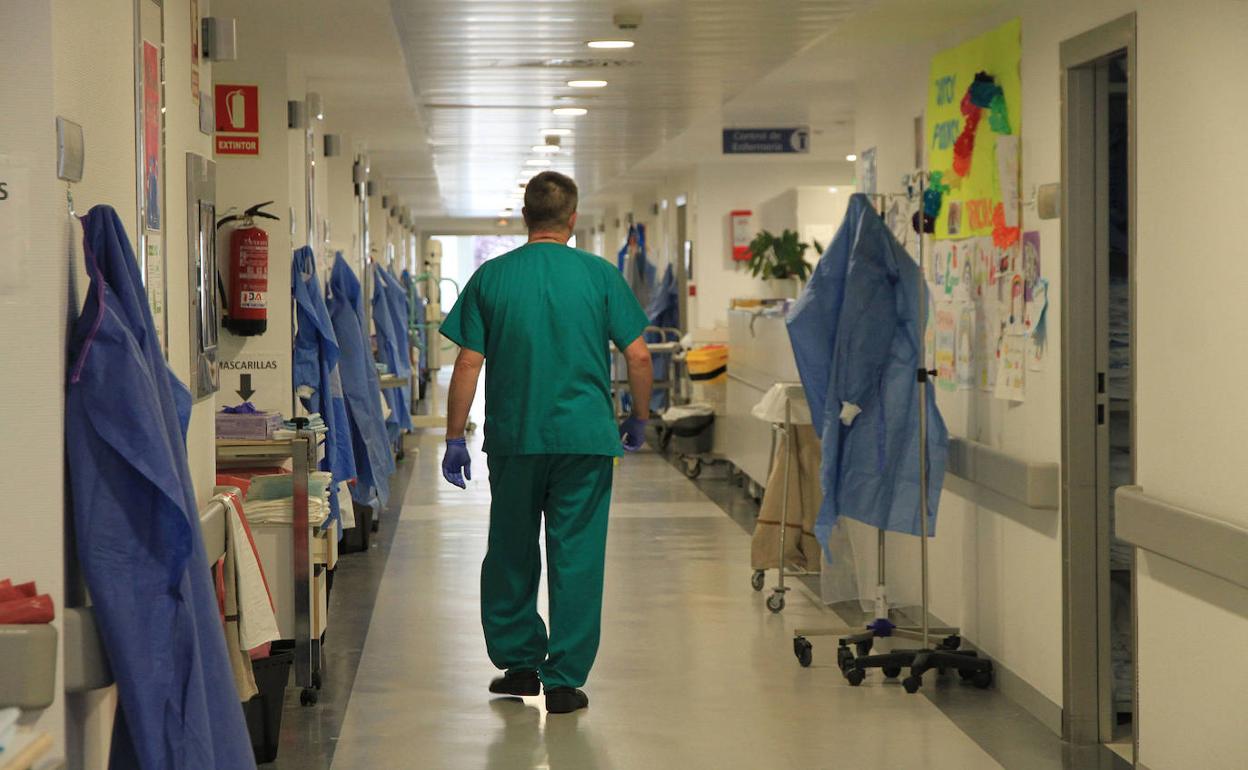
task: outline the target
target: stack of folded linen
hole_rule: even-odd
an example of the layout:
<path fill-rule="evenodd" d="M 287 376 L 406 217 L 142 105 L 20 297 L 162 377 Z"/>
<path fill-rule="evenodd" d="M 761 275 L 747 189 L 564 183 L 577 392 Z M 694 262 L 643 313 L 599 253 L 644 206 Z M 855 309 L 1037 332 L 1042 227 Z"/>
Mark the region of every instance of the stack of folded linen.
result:
<path fill-rule="evenodd" d="M 251 478 L 243 506 L 248 521 L 254 525 L 291 523 L 293 516 L 293 475 L 288 473 L 267 475 L 258 475 Z M 309 526 L 321 526 L 330 514 L 329 493 L 331 482 L 331 473 L 318 471 L 309 474 L 308 503 Z"/>
<path fill-rule="evenodd" d="M 282 428 L 283 420 L 280 413 L 261 411 L 248 401 L 234 407 L 226 407 L 216 414 L 216 437 L 223 439 L 267 440 L 273 437 L 274 432 Z"/>

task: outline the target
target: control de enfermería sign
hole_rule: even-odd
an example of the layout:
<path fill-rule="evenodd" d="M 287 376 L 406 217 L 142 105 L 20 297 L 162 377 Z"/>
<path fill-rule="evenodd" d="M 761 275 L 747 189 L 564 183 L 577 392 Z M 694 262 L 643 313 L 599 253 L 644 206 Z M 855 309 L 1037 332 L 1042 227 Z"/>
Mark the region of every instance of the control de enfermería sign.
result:
<path fill-rule="evenodd" d="M 810 145 L 810 127 L 791 127 L 789 128 L 723 128 L 723 154 L 773 154 L 808 153 Z"/>

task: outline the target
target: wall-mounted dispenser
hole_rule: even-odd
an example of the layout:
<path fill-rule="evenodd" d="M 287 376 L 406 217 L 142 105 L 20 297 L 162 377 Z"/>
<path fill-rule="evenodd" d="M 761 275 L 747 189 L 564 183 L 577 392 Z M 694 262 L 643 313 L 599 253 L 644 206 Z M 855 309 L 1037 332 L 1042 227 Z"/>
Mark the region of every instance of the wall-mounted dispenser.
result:
<path fill-rule="evenodd" d="M 292 100 L 288 102 L 288 128 L 295 129 L 306 129 L 308 125 L 308 107 L 307 102 Z"/>
<path fill-rule="evenodd" d="M 323 153 L 326 158 L 341 156 L 341 136 L 337 134 L 325 134 L 323 138 Z"/>
<path fill-rule="evenodd" d="M 224 18 L 204 17 L 201 22 L 202 57 L 209 61 L 234 61 L 238 59 L 236 22 L 235 18 Z"/>

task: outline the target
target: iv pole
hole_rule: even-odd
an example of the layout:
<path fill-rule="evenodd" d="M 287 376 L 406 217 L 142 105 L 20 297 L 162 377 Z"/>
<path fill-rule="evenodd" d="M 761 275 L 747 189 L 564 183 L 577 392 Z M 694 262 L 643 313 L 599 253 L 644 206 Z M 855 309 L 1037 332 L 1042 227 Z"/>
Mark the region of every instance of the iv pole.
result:
<path fill-rule="evenodd" d="M 896 678 L 905 666 L 910 666 L 910 675 L 902 682 L 906 692 L 913 694 L 921 688 L 923 674 L 932 668 L 957 670 L 962 678 L 982 689 L 989 687 L 993 679 L 992 663 L 971 651 L 959 650 L 962 641 L 957 628 L 931 628 L 930 623 L 929 556 L 930 516 L 928 449 L 928 387 L 934 372 L 927 369 L 925 342 L 928 297 L 926 284 L 924 231 L 926 222 L 923 200 L 927 178 L 921 170 L 910 177 L 910 192 L 902 195 L 877 195 L 881 210 L 886 197 L 901 197 L 913 201 L 917 191 L 918 307 L 919 328 L 916 379 L 919 402 L 919 442 L 921 601 L 919 628 L 897 626 L 890 621 L 886 592 L 886 534 L 884 529 L 878 529 L 876 616 L 864 632 L 845 636 L 838 641 L 837 662 L 851 687 L 864 682 L 867 668 L 880 668 L 885 677 Z M 813 654 L 809 636 L 843 635 L 842 629 L 798 630 L 794 632 L 794 652 L 803 667 L 811 665 Z M 897 650 L 877 655 L 870 654 L 876 638 L 895 637 L 920 642 L 920 649 Z M 945 637 L 933 648 L 932 635 Z"/>

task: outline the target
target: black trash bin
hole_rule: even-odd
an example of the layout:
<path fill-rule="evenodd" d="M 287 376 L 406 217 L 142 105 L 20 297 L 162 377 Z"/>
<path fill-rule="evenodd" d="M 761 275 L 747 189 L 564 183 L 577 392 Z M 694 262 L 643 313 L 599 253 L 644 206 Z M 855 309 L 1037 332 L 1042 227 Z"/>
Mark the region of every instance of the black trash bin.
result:
<path fill-rule="evenodd" d="M 252 662 L 256 682 L 259 693 L 244 704 L 243 707 L 256 762 L 260 764 L 274 761 L 278 753 L 285 691 L 294 657 L 293 652 L 275 652 L 268 657 L 257 659 Z"/>
<path fill-rule="evenodd" d="M 688 456 L 709 454 L 712 450 L 714 414 L 697 414 L 676 419 L 667 423 L 671 434 L 671 447 L 678 454 Z"/>

